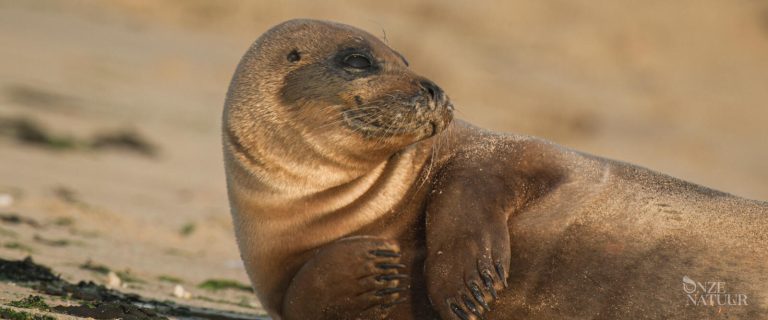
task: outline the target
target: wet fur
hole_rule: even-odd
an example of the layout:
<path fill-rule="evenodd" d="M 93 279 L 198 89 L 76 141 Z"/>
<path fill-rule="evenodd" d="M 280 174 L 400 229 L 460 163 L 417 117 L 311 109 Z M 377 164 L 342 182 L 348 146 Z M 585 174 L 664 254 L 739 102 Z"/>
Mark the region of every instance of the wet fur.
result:
<path fill-rule="evenodd" d="M 326 318 L 452 319 L 485 317 L 489 319 L 640 319 L 685 319 L 707 317 L 768 318 L 768 204 L 704 188 L 638 167 L 577 152 L 537 138 L 489 132 L 459 121 L 452 122 L 447 99 L 438 104 L 424 99 L 423 78 L 409 70 L 399 55 L 373 36 L 352 27 L 324 21 L 292 20 L 272 28 L 247 51 L 232 80 L 224 112 L 224 149 L 229 195 L 237 239 L 246 268 L 259 298 L 274 319 Z M 729 291 L 748 294 L 750 305 L 719 308 L 687 305 L 681 282 L 683 275 L 702 281 L 726 281 Z M 382 62 L 375 74 L 356 77 L 333 68 L 339 52 L 361 44 Z"/>

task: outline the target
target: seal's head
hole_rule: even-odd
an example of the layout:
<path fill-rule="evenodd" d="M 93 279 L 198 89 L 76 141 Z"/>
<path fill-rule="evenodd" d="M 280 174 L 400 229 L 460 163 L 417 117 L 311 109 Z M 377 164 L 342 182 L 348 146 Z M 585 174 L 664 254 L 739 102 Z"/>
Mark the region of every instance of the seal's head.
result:
<path fill-rule="evenodd" d="M 294 170 L 298 166 L 319 168 L 322 158 L 326 163 L 333 162 L 347 167 L 344 172 L 355 174 L 353 168 L 368 170 L 371 163 L 377 163 L 407 146 L 440 133 L 451 121 L 453 107 L 441 88 L 429 80 L 412 72 L 403 56 L 369 33 L 347 25 L 319 20 L 290 20 L 274 27 L 261 36 L 248 50 L 241 61 L 230 85 L 225 110 L 225 130 L 233 145 L 262 165 L 271 158 L 287 171 L 304 172 L 308 170 Z"/>
<path fill-rule="evenodd" d="M 369 33 L 347 25 L 318 20 L 291 20 L 276 26 L 261 36 L 245 55 L 230 89 L 230 98 L 249 100 L 240 106 L 249 110 L 239 110 L 260 118 L 272 117 L 291 124 L 292 129 L 314 135 L 312 141 L 323 135 L 330 138 L 358 136 L 363 139 L 378 141 L 378 146 L 364 142 L 356 147 L 364 146 L 368 148 L 400 147 L 439 133 L 451 120 L 453 107 L 441 88 L 431 81 L 412 72 L 403 56 Z M 261 118 L 246 121 L 261 122 Z"/>

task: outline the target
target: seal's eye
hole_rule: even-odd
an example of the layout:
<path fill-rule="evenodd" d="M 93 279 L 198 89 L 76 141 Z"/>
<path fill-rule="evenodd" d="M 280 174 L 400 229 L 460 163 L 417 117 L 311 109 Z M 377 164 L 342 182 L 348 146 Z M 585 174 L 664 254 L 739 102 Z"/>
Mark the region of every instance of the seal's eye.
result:
<path fill-rule="evenodd" d="M 343 60 L 344 64 L 349 67 L 357 69 L 366 69 L 371 68 L 372 64 L 368 57 L 360 54 L 353 54 L 346 56 Z"/>

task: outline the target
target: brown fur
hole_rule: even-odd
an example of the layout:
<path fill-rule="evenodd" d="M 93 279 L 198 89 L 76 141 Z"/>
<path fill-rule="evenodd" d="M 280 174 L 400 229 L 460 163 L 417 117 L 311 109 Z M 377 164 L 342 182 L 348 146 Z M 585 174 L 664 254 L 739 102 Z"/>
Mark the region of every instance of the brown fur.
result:
<path fill-rule="evenodd" d="M 708 317 L 768 318 L 768 204 L 734 197 L 627 164 L 582 154 L 536 138 L 489 132 L 461 122 L 450 123 L 452 107 L 447 97 L 426 79 L 411 72 L 399 54 L 369 34 L 349 26 L 314 20 L 291 20 L 269 30 L 246 52 L 232 80 L 224 113 L 224 145 L 228 187 L 237 238 L 245 265 L 260 300 L 274 319 L 452 319 L 485 317 L 489 319 L 684 319 Z M 683 276 L 700 281 L 724 281 L 728 292 L 747 295 L 748 306 L 692 306 L 683 290 Z M 338 67 L 337 55 L 359 46 L 367 49 L 377 66 L 365 72 Z"/>

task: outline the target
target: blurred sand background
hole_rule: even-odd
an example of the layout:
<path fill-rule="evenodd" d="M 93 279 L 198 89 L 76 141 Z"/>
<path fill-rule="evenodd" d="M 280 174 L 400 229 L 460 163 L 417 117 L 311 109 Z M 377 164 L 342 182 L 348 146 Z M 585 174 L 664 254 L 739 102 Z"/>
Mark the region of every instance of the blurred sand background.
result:
<path fill-rule="evenodd" d="M 224 182 L 219 132 L 220 113 L 230 77 L 242 53 L 261 32 L 283 20 L 300 17 L 328 19 L 354 25 L 380 36 L 409 59 L 412 68 L 440 84 L 453 99 L 461 118 L 487 128 L 536 135 L 576 149 L 637 164 L 744 197 L 768 201 L 768 2 L 756 0 L 600 1 L 304 1 L 212 1 L 190 0 L 136 1 L 0 1 L 0 199 L 0 213 L 26 216 L 39 224 L 0 224 L 0 258 L 15 259 L 29 255 L 73 281 L 85 279 L 106 283 L 106 276 L 81 267 L 88 260 L 136 278 L 123 290 L 161 299 L 254 313 L 260 312 L 253 295 L 243 290 L 209 291 L 196 286 L 207 279 L 230 279 L 247 283 L 232 233 Z M 95 140 L 116 132 L 140 142 L 111 148 L 96 148 Z M 29 294 L 26 289 L 0 282 L 0 304 Z M 31 123 L 51 137 L 40 140 L 19 138 L 19 123 Z M 193 294 L 191 300 L 172 297 L 175 281 Z M 151 148 L 146 153 L 135 144 Z"/>

